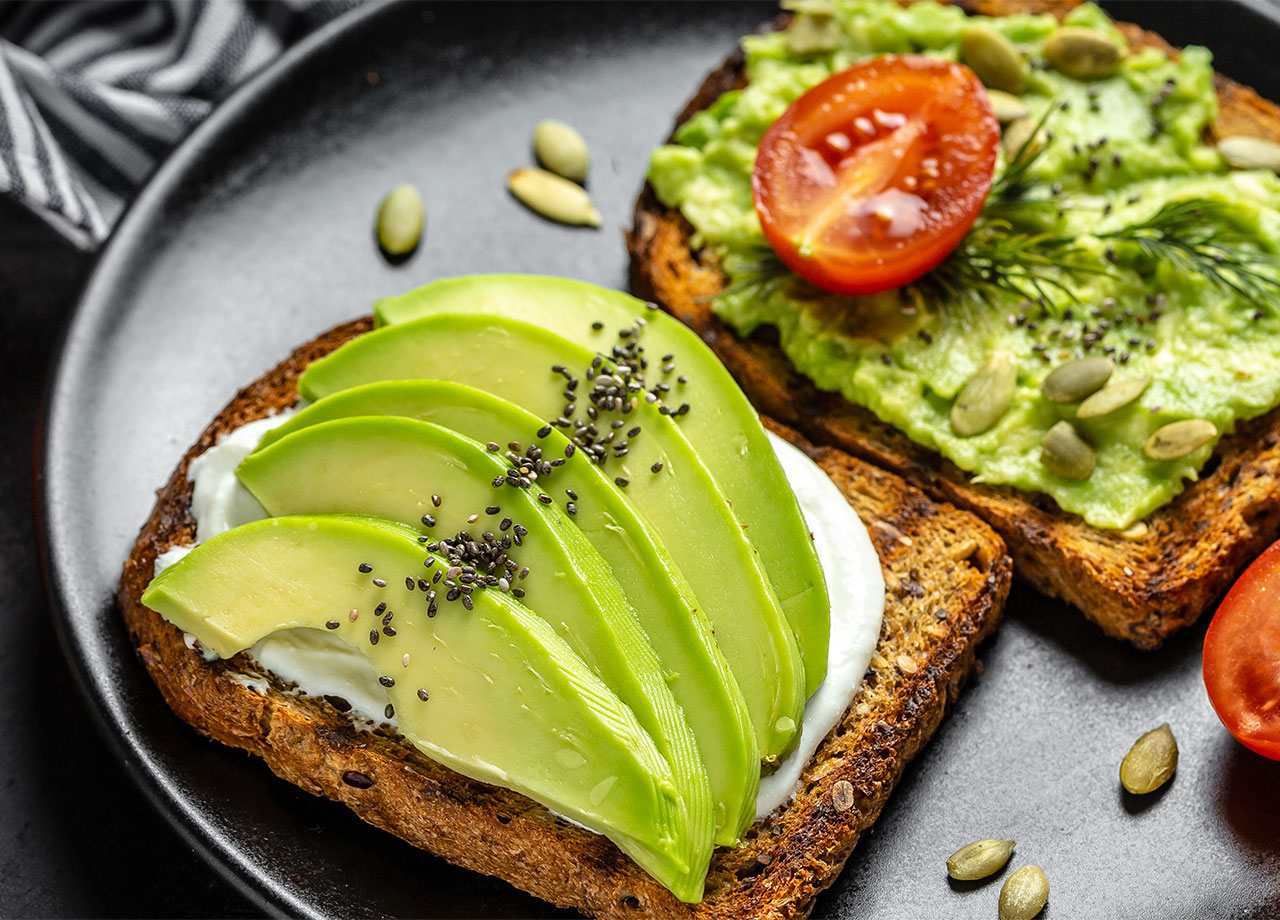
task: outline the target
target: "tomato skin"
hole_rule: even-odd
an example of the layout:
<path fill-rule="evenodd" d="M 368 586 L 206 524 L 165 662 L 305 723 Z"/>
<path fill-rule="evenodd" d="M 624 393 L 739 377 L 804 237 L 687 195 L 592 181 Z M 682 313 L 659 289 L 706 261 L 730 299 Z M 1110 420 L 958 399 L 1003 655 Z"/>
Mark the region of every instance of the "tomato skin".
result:
<path fill-rule="evenodd" d="M 1234 737 L 1248 748 L 1268 758 L 1280 760 L 1280 545 L 1279 541 L 1262 553 L 1233 586 L 1215 614 L 1205 637 L 1203 657 L 1203 678 L 1210 701 L 1222 722 Z"/>
<path fill-rule="evenodd" d="M 818 286 L 839 294 L 871 294 L 906 284 L 933 268 L 957 246 L 981 210 L 991 184 L 1001 132 L 980 80 L 963 64 L 915 55 L 890 55 L 860 63 L 827 79 L 799 97 L 767 131 L 760 144 L 752 176 L 753 199 L 766 239 L 790 269 Z"/>

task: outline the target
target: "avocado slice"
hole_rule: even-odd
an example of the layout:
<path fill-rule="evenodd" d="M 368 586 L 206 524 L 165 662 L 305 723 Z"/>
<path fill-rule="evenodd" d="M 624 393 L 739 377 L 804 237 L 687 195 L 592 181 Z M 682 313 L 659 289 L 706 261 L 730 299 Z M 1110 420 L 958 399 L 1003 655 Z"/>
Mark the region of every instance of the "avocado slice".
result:
<path fill-rule="evenodd" d="M 429 619 L 423 594 L 405 589 L 405 574 L 417 575 L 432 556 L 408 527 L 350 516 L 278 517 L 247 524 L 216 536 L 155 577 L 141 601 L 225 659 L 274 632 L 294 628 L 325 629 L 364 654 L 379 675 L 395 681 L 387 690 L 401 733 L 429 757 L 469 777 L 516 790 L 608 838 L 684 901 L 698 901 L 703 882 L 691 874 L 681 845 L 677 783 L 668 764 L 632 712 L 547 623 L 505 594 L 478 592 L 472 611 L 450 603 Z M 382 602 L 395 610 L 395 632 L 371 646 L 368 632 L 380 623 L 373 610 Z M 372 582 L 385 575 L 385 588 Z"/>
<path fill-rule="evenodd" d="M 467 531 L 469 541 L 489 532 L 497 541 L 512 541 L 505 554 L 518 564 L 509 574 L 496 570 L 488 575 L 508 578 L 513 591 L 533 612 L 543 617 L 627 704 L 671 765 L 683 801 L 681 839 L 691 871 L 704 875 L 711 855 L 714 821 L 708 778 L 693 733 L 667 684 L 654 648 L 606 563 L 559 508 L 539 501 L 539 490 L 510 487 L 502 482 L 506 465 L 479 444 L 441 426 L 400 416 L 342 418 L 304 428 L 245 458 L 237 471 L 238 478 L 271 515 L 353 513 L 409 523 L 438 541 Z M 444 607 L 446 577 L 419 570 L 419 591 L 434 591 Z M 470 593 L 470 600 L 495 588 Z"/>
<path fill-rule="evenodd" d="M 708 774 L 716 822 L 715 844 L 731 846 L 754 820 L 759 776 L 759 754 L 745 701 L 689 584 L 655 532 L 638 515 L 644 503 L 633 506 L 615 483 L 583 454 L 576 454 L 538 483 L 563 505 L 573 495 L 574 522 L 608 564 L 654 646 L 673 693 L 693 731 Z M 545 423 L 509 402 L 472 387 L 441 380 L 379 381 L 340 391 L 311 404 L 262 437 L 259 450 L 305 427 L 341 418 L 382 415 L 401 416 L 435 423 L 479 442 L 526 443 Z M 557 428 L 535 442 L 546 457 L 562 457 L 569 441 Z"/>
<path fill-rule="evenodd" d="M 629 440 L 631 454 L 608 462 L 606 473 L 627 480 L 626 493 L 633 504 L 643 495 L 653 513 L 641 512 L 670 551 L 701 604 L 746 701 L 762 759 L 773 760 L 788 751 L 797 737 L 805 695 L 804 668 L 792 633 L 751 546 L 719 488 L 672 420 L 642 399 L 619 431 L 641 426 L 641 437 Z M 311 364 L 298 380 L 299 391 L 308 399 L 318 399 L 347 388 L 374 381 L 446 374 L 450 380 L 481 388 L 545 420 L 562 412 L 565 378 L 550 367 L 588 368 L 595 355 L 539 327 L 498 316 L 472 314 L 431 316 L 366 333 Z"/>
<path fill-rule="evenodd" d="M 807 698 L 825 678 L 830 626 L 830 608 L 825 581 L 806 523 L 754 409 L 722 363 L 694 332 L 672 317 L 628 295 L 575 280 L 531 275 L 497 274 L 448 278 L 374 304 L 378 324 L 389 325 L 440 313 L 476 313 L 501 315 L 542 326 L 594 352 L 608 353 L 618 341 L 617 333 L 642 317 L 645 322 L 641 338 L 651 362 L 667 354 L 674 355 L 675 373 L 688 377 L 686 383 L 673 387 L 669 401 L 673 408 L 688 402 L 692 411 L 679 419 L 680 428 L 724 493 L 749 536 L 794 633 L 805 666 Z"/>

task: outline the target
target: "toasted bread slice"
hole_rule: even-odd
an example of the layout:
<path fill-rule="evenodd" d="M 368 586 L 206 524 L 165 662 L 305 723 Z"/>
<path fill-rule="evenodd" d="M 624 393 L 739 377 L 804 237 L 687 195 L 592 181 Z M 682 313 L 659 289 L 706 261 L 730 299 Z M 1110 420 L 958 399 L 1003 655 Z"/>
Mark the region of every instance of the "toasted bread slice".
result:
<path fill-rule="evenodd" d="M 1107 633 L 1148 649 L 1159 646 L 1169 635 L 1193 622 L 1224 593 L 1245 565 L 1280 535 L 1280 409 L 1243 424 L 1220 444 L 1198 480 L 1174 500 L 1125 533 L 1100 530 L 1063 511 L 1049 497 L 1007 487 L 971 483 L 966 472 L 838 395 L 820 391 L 793 368 L 766 330 L 744 341 L 714 315 L 709 302 L 724 287 L 725 278 L 712 251 L 690 249 L 692 228 L 677 211 L 664 207 L 647 184 L 637 203 L 630 241 L 633 292 L 655 301 L 696 330 L 726 364 L 759 410 L 797 428 L 818 443 L 830 444 L 909 479 L 936 498 L 975 512 L 997 530 L 1008 544 L 1017 575 L 1044 592 L 1074 604 Z M 1221 106 L 1213 135 L 1250 134 L 1280 141 L 1280 108 L 1219 74 L 1216 81 Z M 677 119 L 678 125 L 742 82 L 744 58 L 739 50 L 709 75 Z M 978 0 L 965 4 L 969 11 L 991 15 L 1030 10 L 1063 14 L 1075 4 L 1066 0 L 1028 3 L 1015 0 Z M 1172 50 L 1158 35 L 1121 23 L 1132 46 Z"/>
<path fill-rule="evenodd" d="M 171 707 L 201 733 L 262 756 L 275 773 L 312 793 L 345 803 L 366 821 L 462 866 L 501 878 L 549 902 L 603 917 L 799 917 L 811 910 L 814 897 L 835 879 L 862 832 L 874 822 L 905 766 L 934 731 L 974 664 L 974 646 L 996 626 L 1009 588 L 1012 565 L 998 536 L 973 515 L 933 501 L 896 476 L 829 448 L 816 448 L 780 425 L 770 426 L 806 451 L 830 475 L 870 529 L 889 586 L 882 630 L 872 666 L 848 713 L 818 749 L 793 803 L 751 829 L 742 848 L 716 851 L 702 904 L 682 904 L 604 839 L 569 824 L 523 796 L 463 777 L 428 759 L 390 731 L 364 731 L 322 698 L 299 696 L 268 674 L 269 688 L 261 694 L 232 675 L 259 670 L 248 657 L 209 662 L 186 645 L 181 631 L 139 602 L 160 551 L 195 540 L 188 464 L 234 427 L 294 404 L 297 377 L 306 365 L 372 326 L 367 318 L 340 326 L 309 343 L 232 399 L 186 454 L 159 497 L 124 567 L 119 597 L 132 642 Z"/>

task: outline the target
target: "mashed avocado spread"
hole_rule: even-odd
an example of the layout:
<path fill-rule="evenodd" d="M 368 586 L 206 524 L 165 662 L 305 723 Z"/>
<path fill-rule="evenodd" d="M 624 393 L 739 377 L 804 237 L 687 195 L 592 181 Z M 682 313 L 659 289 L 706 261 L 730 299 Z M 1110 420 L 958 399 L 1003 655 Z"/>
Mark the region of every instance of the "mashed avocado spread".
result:
<path fill-rule="evenodd" d="M 1232 290 L 1175 258 L 1160 258 L 1122 237 L 1177 201 L 1220 204 L 1195 212 L 1200 239 L 1229 239 L 1264 276 L 1274 277 L 1273 254 L 1280 250 L 1280 181 L 1273 172 L 1229 171 L 1216 150 L 1202 141 L 1217 111 L 1210 53 L 1190 46 L 1174 61 L 1156 48 L 1128 54 L 1112 77 L 1081 83 L 1046 65 L 1041 48 L 1059 25 L 1050 15 L 979 20 L 928 1 L 906 8 L 880 0 L 836 0 L 823 23 L 835 23 L 822 49 L 797 53 L 783 31 L 745 38 L 747 86 L 726 94 L 677 130 L 675 142 L 654 151 L 648 178 L 661 201 L 680 210 L 695 228 L 695 245 L 717 250 L 730 283 L 714 305 L 718 314 L 744 335 L 764 324 L 777 328 L 784 351 L 818 386 L 844 395 L 973 474 L 973 480 L 1043 492 L 1096 527 L 1123 529 L 1172 499 L 1208 460 L 1213 441 L 1176 460 L 1152 460 L 1141 447 L 1158 428 L 1182 419 L 1207 419 L 1221 433 L 1280 404 L 1280 318 L 1273 286 L 1262 296 Z M 1040 300 L 998 286 L 980 293 L 919 285 L 868 297 L 841 297 L 821 291 L 788 272 L 760 269 L 770 255 L 751 201 L 750 178 L 758 143 L 769 126 L 798 96 L 830 75 L 870 56 L 913 52 L 956 59 L 963 28 L 981 21 L 1013 41 L 1029 62 L 1022 97 L 1033 123 L 1042 119 L 1042 151 L 1027 165 L 1028 197 L 1040 203 L 1009 213 L 1015 232 L 1070 240 L 1069 269 L 1049 265 L 1059 282 Z M 1067 360 L 1106 355 L 1115 363 L 1111 381 L 1151 378 L 1140 398 L 1106 415 L 1078 420 L 1076 404 L 1050 403 L 1040 392 L 1045 376 Z M 964 438 L 950 426 L 951 405 L 970 378 L 1000 350 L 1014 354 L 1018 369 L 1014 400 L 993 428 Z M 1040 457 L 1045 433 L 1060 420 L 1070 420 L 1096 453 L 1096 466 L 1087 478 L 1070 481 L 1046 469 Z M 1066 21 L 1124 41 L 1104 13 L 1089 4 L 1073 10 Z"/>

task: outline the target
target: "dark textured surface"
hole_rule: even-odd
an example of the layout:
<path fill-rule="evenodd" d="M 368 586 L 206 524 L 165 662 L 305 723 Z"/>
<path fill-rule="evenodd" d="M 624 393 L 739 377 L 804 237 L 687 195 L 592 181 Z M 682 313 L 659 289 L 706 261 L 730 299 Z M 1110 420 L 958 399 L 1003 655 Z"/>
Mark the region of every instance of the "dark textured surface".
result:
<path fill-rule="evenodd" d="M 193 858 L 193 846 L 218 854 L 218 864 L 261 905 L 296 912 L 519 916 L 547 910 L 503 885 L 447 866 L 272 777 L 248 756 L 202 741 L 172 717 L 125 646 L 111 598 L 120 565 L 160 483 L 209 418 L 236 390 L 324 327 L 366 311 L 371 299 L 441 275 L 482 270 L 541 271 L 621 286 L 627 265 L 621 238 L 650 146 L 666 133 L 677 108 L 738 36 L 772 15 L 771 6 L 494 6 L 396 9 L 367 20 L 321 56 L 268 84 L 258 102 L 234 101 L 164 168 L 105 256 L 65 354 L 48 435 L 46 501 L 65 636 L 118 752 L 192 840 L 164 828 L 94 735 L 54 647 L 29 546 L 26 473 L 39 381 L 52 349 L 51 336 L 86 265 L 10 208 L 0 211 L 7 424 L 0 531 L 7 552 L 5 774 L 0 799 L 0 913 L 7 915 L 222 915 L 245 911 L 244 903 Z M 948 884 L 941 861 L 960 844 L 991 834 L 1019 839 L 1015 863 L 1040 863 L 1054 887 L 1046 917 L 1270 917 L 1280 913 L 1280 765 L 1249 755 L 1222 732 L 1205 700 L 1198 676 L 1200 629 L 1150 656 L 1111 643 L 1072 611 L 1022 591 L 996 639 L 984 647 L 985 675 L 971 686 L 816 911 L 818 916 L 993 916 L 999 881 L 967 890 Z M 596 156 L 591 187 L 606 221 L 601 232 L 547 225 L 509 200 L 501 184 L 508 169 L 529 162 L 528 131 L 543 117 L 560 117 L 581 127 Z M 1219 52 L 1219 69 L 1273 98 L 1280 97 L 1273 55 L 1280 29 L 1238 6 L 1128 2 L 1116 10 L 1178 42 L 1203 41 Z M 369 225 L 378 197 L 401 180 L 419 184 L 429 209 L 424 249 L 402 267 L 385 266 L 372 247 Z M 1136 735 L 1167 719 L 1183 748 L 1179 776 L 1150 802 L 1126 798 L 1115 782 L 1119 759 Z"/>

